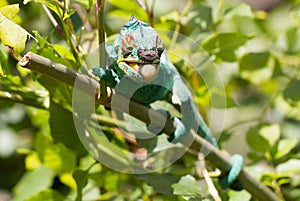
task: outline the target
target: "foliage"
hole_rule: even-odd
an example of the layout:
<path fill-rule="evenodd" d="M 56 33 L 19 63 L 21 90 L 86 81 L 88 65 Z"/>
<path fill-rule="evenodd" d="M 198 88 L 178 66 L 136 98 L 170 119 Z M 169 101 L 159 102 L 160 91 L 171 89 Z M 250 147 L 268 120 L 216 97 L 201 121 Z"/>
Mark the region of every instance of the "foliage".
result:
<path fill-rule="evenodd" d="M 155 28 L 176 31 L 187 37 L 161 35 L 170 52 L 180 53 L 181 57 L 170 56 L 195 93 L 195 98 L 205 119 L 211 119 L 211 128 L 222 135 L 219 141 L 223 148 L 232 153 L 243 153 L 247 161 L 245 167 L 249 173 L 273 190 L 281 200 L 300 200 L 300 163 L 299 144 L 300 98 L 300 43 L 299 18 L 300 6 L 299 1 L 287 1 L 269 11 L 254 10 L 247 4 L 228 1 L 183 0 L 169 1 L 155 1 L 154 7 L 131 0 L 124 1 L 106 0 L 104 24 L 108 42 L 112 41 L 122 25 L 133 14 L 139 19 L 152 23 Z M 24 49 L 26 40 L 26 49 L 76 70 L 80 69 L 88 55 L 97 45 L 97 27 L 94 4 L 94 0 L 53 1 L 49 0 L 25 0 L 18 6 L 15 1 L 1 0 L 0 6 L 0 178 L 0 196 L 2 188 L 17 200 L 78 200 L 200 200 L 208 196 L 204 179 L 198 176 L 194 163 L 198 158 L 187 152 L 171 166 L 151 174 L 131 175 L 112 170 L 99 163 L 87 153 L 77 134 L 76 121 L 73 121 L 72 92 L 71 88 L 47 77 L 21 68 L 17 64 L 17 58 Z M 96 109 L 107 141 L 97 136 L 99 148 L 105 157 L 113 157 L 117 163 L 124 164 L 129 162 L 123 158 L 124 152 L 133 147 L 128 143 L 109 113 L 101 107 Z M 251 196 L 246 191 L 236 192 L 219 190 L 222 200 L 250 200 Z M 156 144 L 143 139 L 140 143 L 150 150 L 168 146 L 160 142 Z M 87 122 L 83 122 L 83 132 L 97 135 L 95 128 Z M 168 160 L 168 151 L 164 151 L 156 159 L 162 164 Z M 191 60 L 200 65 L 201 79 L 191 65 Z M 109 141 L 120 149 L 115 152 L 107 149 Z M 216 86 L 217 77 L 221 77 L 223 90 Z M 197 47 L 189 46 L 186 38 L 196 43 Z M 224 121 L 221 116 L 226 113 L 225 127 L 218 126 Z M 206 69 L 212 66 L 218 71 L 212 72 Z M 50 15 L 45 15 L 45 7 L 49 9 Z M 219 99 L 225 100 L 227 103 L 218 103 Z M 28 31 L 32 32 L 33 37 L 29 37 Z M 108 117 L 109 121 L 104 121 L 103 117 Z M 208 64 L 204 61 L 211 61 L 213 65 Z"/>

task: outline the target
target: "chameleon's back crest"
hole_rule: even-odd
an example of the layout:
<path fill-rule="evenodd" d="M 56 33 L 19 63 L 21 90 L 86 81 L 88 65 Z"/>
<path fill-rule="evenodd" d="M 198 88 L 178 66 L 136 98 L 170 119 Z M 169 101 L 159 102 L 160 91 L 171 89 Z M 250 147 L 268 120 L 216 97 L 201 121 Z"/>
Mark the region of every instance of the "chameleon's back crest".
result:
<path fill-rule="evenodd" d="M 119 39 L 120 40 L 115 42 L 115 46 L 118 42 L 121 46 L 126 47 L 131 47 L 143 49 L 150 49 L 154 47 L 157 48 L 161 47 L 162 49 L 164 45 L 162 41 L 158 36 L 157 32 L 149 25 L 148 24 L 137 19 L 133 16 L 131 16 L 130 20 L 126 23 L 124 25 L 121 29 Z"/>

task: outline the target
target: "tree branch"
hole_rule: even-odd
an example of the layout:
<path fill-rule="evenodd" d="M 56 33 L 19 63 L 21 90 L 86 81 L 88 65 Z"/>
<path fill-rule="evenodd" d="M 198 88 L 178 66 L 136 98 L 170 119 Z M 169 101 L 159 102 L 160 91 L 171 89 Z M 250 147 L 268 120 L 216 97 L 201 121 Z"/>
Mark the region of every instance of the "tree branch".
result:
<path fill-rule="evenodd" d="M 76 78 L 82 87 L 82 91 L 85 93 L 86 87 L 92 88 L 95 92 L 96 97 L 98 97 L 100 85 L 96 80 L 86 75 L 77 72 L 61 64 L 56 63 L 48 59 L 30 52 L 29 51 L 19 62 L 19 66 L 26 68 L 42 73 L 58 80 L 73 87 Z M 223 172 L 228 172 L 232 166 L 232 162 L 229 157 L 199 136 L 193 129 L 190 134 L 185 138 L 194 139 L 191 147 L 193 150 L 200 151 L 207 157 L 205 158 Z M 246 172 L 242 170 L 238 178 L 248 192 L 258 200 L 265 201 L 275 201 L 279 200 L 275 194 L 268 188 L 257 181 Z M 148 113 L 153 109 L 131 100 L 130 105 L 129 114 L 149 125 L 150 119 Z M 171 119 L 169 117 L 162 131 L 169 136 L 174 132 L 175 128 Z M 151 112 L 155 117 L 151 119 L 158 121 L 165 118 L 160 112 L 152 111 Z M 122 108 L 116 108 L 123 112 L 127 111 Z M 102 100 L 97 99 L 98 103 L 102 104 Z M 126 99 L 125 95 L 119 97 L 122 98 Z"/>

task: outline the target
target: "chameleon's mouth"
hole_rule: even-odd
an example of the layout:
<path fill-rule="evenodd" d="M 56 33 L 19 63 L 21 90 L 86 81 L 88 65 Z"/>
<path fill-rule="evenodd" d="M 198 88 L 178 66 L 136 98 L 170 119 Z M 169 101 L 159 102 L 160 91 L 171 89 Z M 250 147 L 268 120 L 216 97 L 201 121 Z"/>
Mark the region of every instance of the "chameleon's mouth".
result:
<path fill-rule="evenodd" d="M 140 75 L 141 75 L 144 80 L 148 82 L 150 82 L 155 77 L 158 70 L 160 60 L 154 61 L 150 62 L 152 63 L 142 61 L 130 60 L 121 60 L 123 61 L 119 61 L 119 63 L 122 62 L 122 63 L 127 65 L 127 67 L 129 67 Z"/>

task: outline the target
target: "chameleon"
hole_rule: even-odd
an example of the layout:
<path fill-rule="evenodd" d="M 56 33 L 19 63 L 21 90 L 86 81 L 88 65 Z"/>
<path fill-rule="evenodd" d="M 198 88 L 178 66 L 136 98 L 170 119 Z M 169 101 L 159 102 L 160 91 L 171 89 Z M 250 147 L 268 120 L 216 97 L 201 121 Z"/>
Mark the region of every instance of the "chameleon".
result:
<path fill-rule="evenodd" d="M 132 100 L 143 104 L 148 105 L 158 100 L 163 100 L 172 101 L 169 97 L 170 93 L 178 99 L 182 115 L 182 119 L 175 117 L 172 118 L 176 126 L 174 133 L 168 138 L 168 142 L 175 143 L 181 142 L 188 134 L 190 129 L 195 129 L 200 136 L 204 138 L 218 149 L 218 144 L 211 131 L 206 124 L 200 114 L 194 102 L 190 91 L 182 79 L 179 73 L 168 57 L 163 43 L 155 29 L 146 23 L 137 19 L 132 15 L 130 20 L 124 24 L 120 31 L 119 35 L 116 39 L 113 44 L 106 44 L 105 48 L 108 56 L 107 62 L 112 64 L 107 68 L 97 67 L 91 68 L 91 74 L 99 80 L 104 80 L 108 86 L 122 91 L 122 93 L 129 94 Z M 239 155 L 233 155 L 234 164 L 228 174 L 223 178 L 219 180 L 221 187 L 226 188 L 230 187 L 235 190 L 242 190 L 242 185 L 237 179 L 242 167 L 242 157 Z"/>

